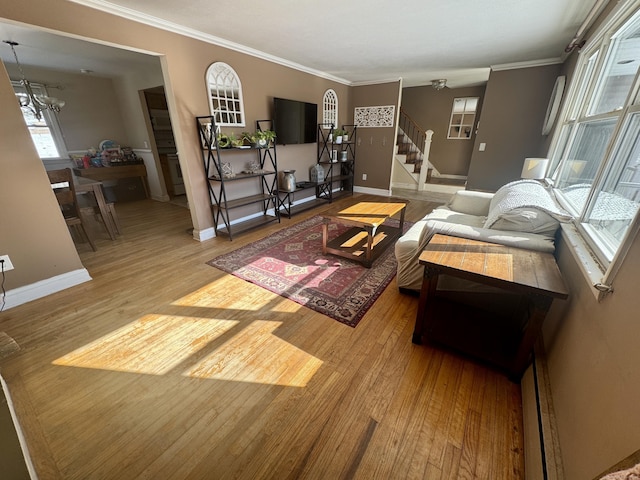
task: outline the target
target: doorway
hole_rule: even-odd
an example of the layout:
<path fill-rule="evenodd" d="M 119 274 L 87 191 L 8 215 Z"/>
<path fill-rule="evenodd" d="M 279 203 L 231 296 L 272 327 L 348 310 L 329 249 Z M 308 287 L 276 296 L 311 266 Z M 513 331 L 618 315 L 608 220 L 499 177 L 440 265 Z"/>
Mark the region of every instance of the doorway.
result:
<path fill-rule="evenodd" d="M 157 153 L 167 191 L 171 202 L 186 205 L 186 193 L 175 142 L 164 87 L 158 86 L 143 91 L 151 128 L 150 137 L 154 143 L 154 149 Z"/>

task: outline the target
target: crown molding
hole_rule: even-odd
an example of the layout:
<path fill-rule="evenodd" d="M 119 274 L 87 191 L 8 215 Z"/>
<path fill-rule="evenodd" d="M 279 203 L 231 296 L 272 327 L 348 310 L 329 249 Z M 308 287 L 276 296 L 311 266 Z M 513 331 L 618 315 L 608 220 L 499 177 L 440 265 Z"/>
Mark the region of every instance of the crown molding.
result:
<path fill-rule="evenodd" d="M 556 58 L 552 58 L 536 60 L 503 64 L 493 65 L 491 66 L 491 70 L 496 71 L 509 70 L 525 68 L 537 67 L 558 64 L 562 64 L 564 60 L 561 56 Z"/>
<path fill-rule="evenodd" d="M 350 86 L 365 86 L 385 84 L 392 83 L 398 83 L 398 82 L 402 83 L 402 79 L 401 77 L 398 77 L 394 78 L 385 79 L 366 81 L 354 82 L 350 83 Z"/>
<path fill-rule="evenodd" d="M 125 7 L 102 0 L 70 0 L 71 2 L 118 16 L 163 30 L 175 33 L 207 43 L 232 50 L 290 68 L 322 78 L 349 86 L 354 86 L 353 82 L 347 80 L 322 71 L 316 70 L 294 62 L 233 42 L 189 28 Z"/>

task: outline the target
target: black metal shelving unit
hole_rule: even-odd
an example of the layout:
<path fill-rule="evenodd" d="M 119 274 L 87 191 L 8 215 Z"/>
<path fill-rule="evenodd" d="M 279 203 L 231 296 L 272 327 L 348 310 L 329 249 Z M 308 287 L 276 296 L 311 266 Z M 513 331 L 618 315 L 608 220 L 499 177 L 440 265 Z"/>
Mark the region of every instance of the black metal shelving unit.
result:
<path fill-rule="evenodd" d="M 357 138 L 357 125 L 343 125 L 341 130 L 348 132 L 348 140 L 336 143 L 335 128 L 333 124 L 319 123 L 318 128 L 317 161 L 325 171 L 325 181 L 318 185 L 316 192 L 316 197 L 331 202 L 340 196 L 353 194 Z M 342 155 L 347 158 L 341 160 Z"/>
<path fill-rule="evenodd" d="M 207 180 L 215 231 L 216 235 L 227 235 L 232 241 L 233 235 L 275 221 L 280 221 L 280 214 L 278 206 L 277 170 L 277 159 L 275 141 L 264 147 L 246 146 L 240 147 L 220 148 L 218 144 L 218 130 L 213 116 L 197 116 L 196 120 L 203 154 L 203 164 Z M 260 203 L 263 215 L 258 217 L 232 223 L 232 209 Z M 257 184 L 254 193 L 245 196 L 231 197 L 228 186 L 231 182 L 253 182 Z M 239 152 L 255 151 L 259 168 L 257 172 L 243 173 L 242 169 L 238 172 L 239 162 L 248 158 Z M 256 130 L 270 130 L 271 120 L 257 120 Z M 228 177 L 223 171 L 223 158 L 235 168 L 233 175 Z"/>

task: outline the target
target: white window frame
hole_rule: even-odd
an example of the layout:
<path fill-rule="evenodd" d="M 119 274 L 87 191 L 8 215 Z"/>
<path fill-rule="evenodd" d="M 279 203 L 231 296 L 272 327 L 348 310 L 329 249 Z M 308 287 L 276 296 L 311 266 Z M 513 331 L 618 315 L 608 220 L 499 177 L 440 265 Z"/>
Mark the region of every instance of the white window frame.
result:
<path fill-rule="evenodd" d="M 42 161 L 53 159 L 65 158 L 69 155 L 65 144 L 63 135 L 58 120 L 57 115 L 52 111 L 48 109 L 42 109 L 42 118 L 46 124 L 58 152 L 58 156 L 51 157 L 41 156 L 39 151 L 38 153 Z M 45 86 L 37 83 L 30 83 L 30 84 L 35 95 L 40 96 L 47 96 L 47 92 Z M 19 81 L 11 81 L 15 93 L 26 94 L 26 90 Z M 23 115 L 31 107 L 27 106 L 21 108 Z M 25 117 L 25 123 L 27 123 L 27 118 Z"/>
<path fill-rule="evenodd" d="M 456 140 L 468 140 L 472 139 L 479 101 L 479 97 L 454 97 L 447 136 L 447 139 Z M 456 106 L 462 104 L 462 110 L 457 109 Z M 473 109 L 467 105 L 475 103 Z"/>
<path fill-rule="evenodd" d="M 208 96 L 211 115 L 215 118 L 216 127 L 225 126 L 230 126 L 245 127 L 245 120 L 242 85 L 239 77 L 233 68 L 229 65 L 223 62 L 215 62 L 207 68 L 206 77 L 207 92 Z"/>
<path fill-rule="evenodd" d="M 610 40 L 614 34 L 640 14 L 640 0 L 626 0 L 617 7 L 581 51 L 560 119 L 554 133 L 550 151 L 551 165 L 549 183 L 556 186 L 563 168 L 567 168 L 571 159 L 562 157 L 567 155 L 580 125 L 586 125 L 591 121 L 615 120 L 616 124 L 608 144 L 604 150 L 597 172 L 591 184 L 590 192 L 583 208 L 579 211 L 565 198 L 559 188 L 552 188 L 560 203 L 577 217 L 571 225 L 563 225 L 563 234 L 568 246 L 591 285 L 595 296 L 599 301 L 612 291 L 615 277 L 640 228 L 640 214 L 636 214 L 613 253 L 588 221 L 598 196 L 615 175 L 619 166 L 616 161 L 618 149 L 629 142 L 624 126 L 640 111 L 640 69 L 636 69 L 636 74 L 623 107 L 608 112 L 592 113 L 593 105 L 588 104 L 601 84 L 602 78 L 596 74 L 606 73 L 609 49 L 612 45 Z"/>
<path fill-rule="evenodd" d="M 332 89 L 325 90 L 323 97 L 323 123 L 325 129 L 329 129 L 331 123 L 336 128 L 338 128 L 338 97 L 336 92 Z"/>

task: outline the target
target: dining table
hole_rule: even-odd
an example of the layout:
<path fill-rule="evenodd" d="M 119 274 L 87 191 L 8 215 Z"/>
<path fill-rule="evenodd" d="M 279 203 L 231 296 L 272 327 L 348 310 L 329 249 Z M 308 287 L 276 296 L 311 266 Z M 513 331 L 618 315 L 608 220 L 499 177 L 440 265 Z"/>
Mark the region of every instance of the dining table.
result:
<path fill-rule="evenodd" d="M 100 213 L 102 217 L 106 229 L 111 239 L 112 240 L 116 240 L 116 236 L 118 229 L 114 222 L 105 198 L 102 182 L 84 177 L 80 177 L 76 176 L 74 179 L 74 185 L 76 194 L 85 193 L 93 193 Z"/>

